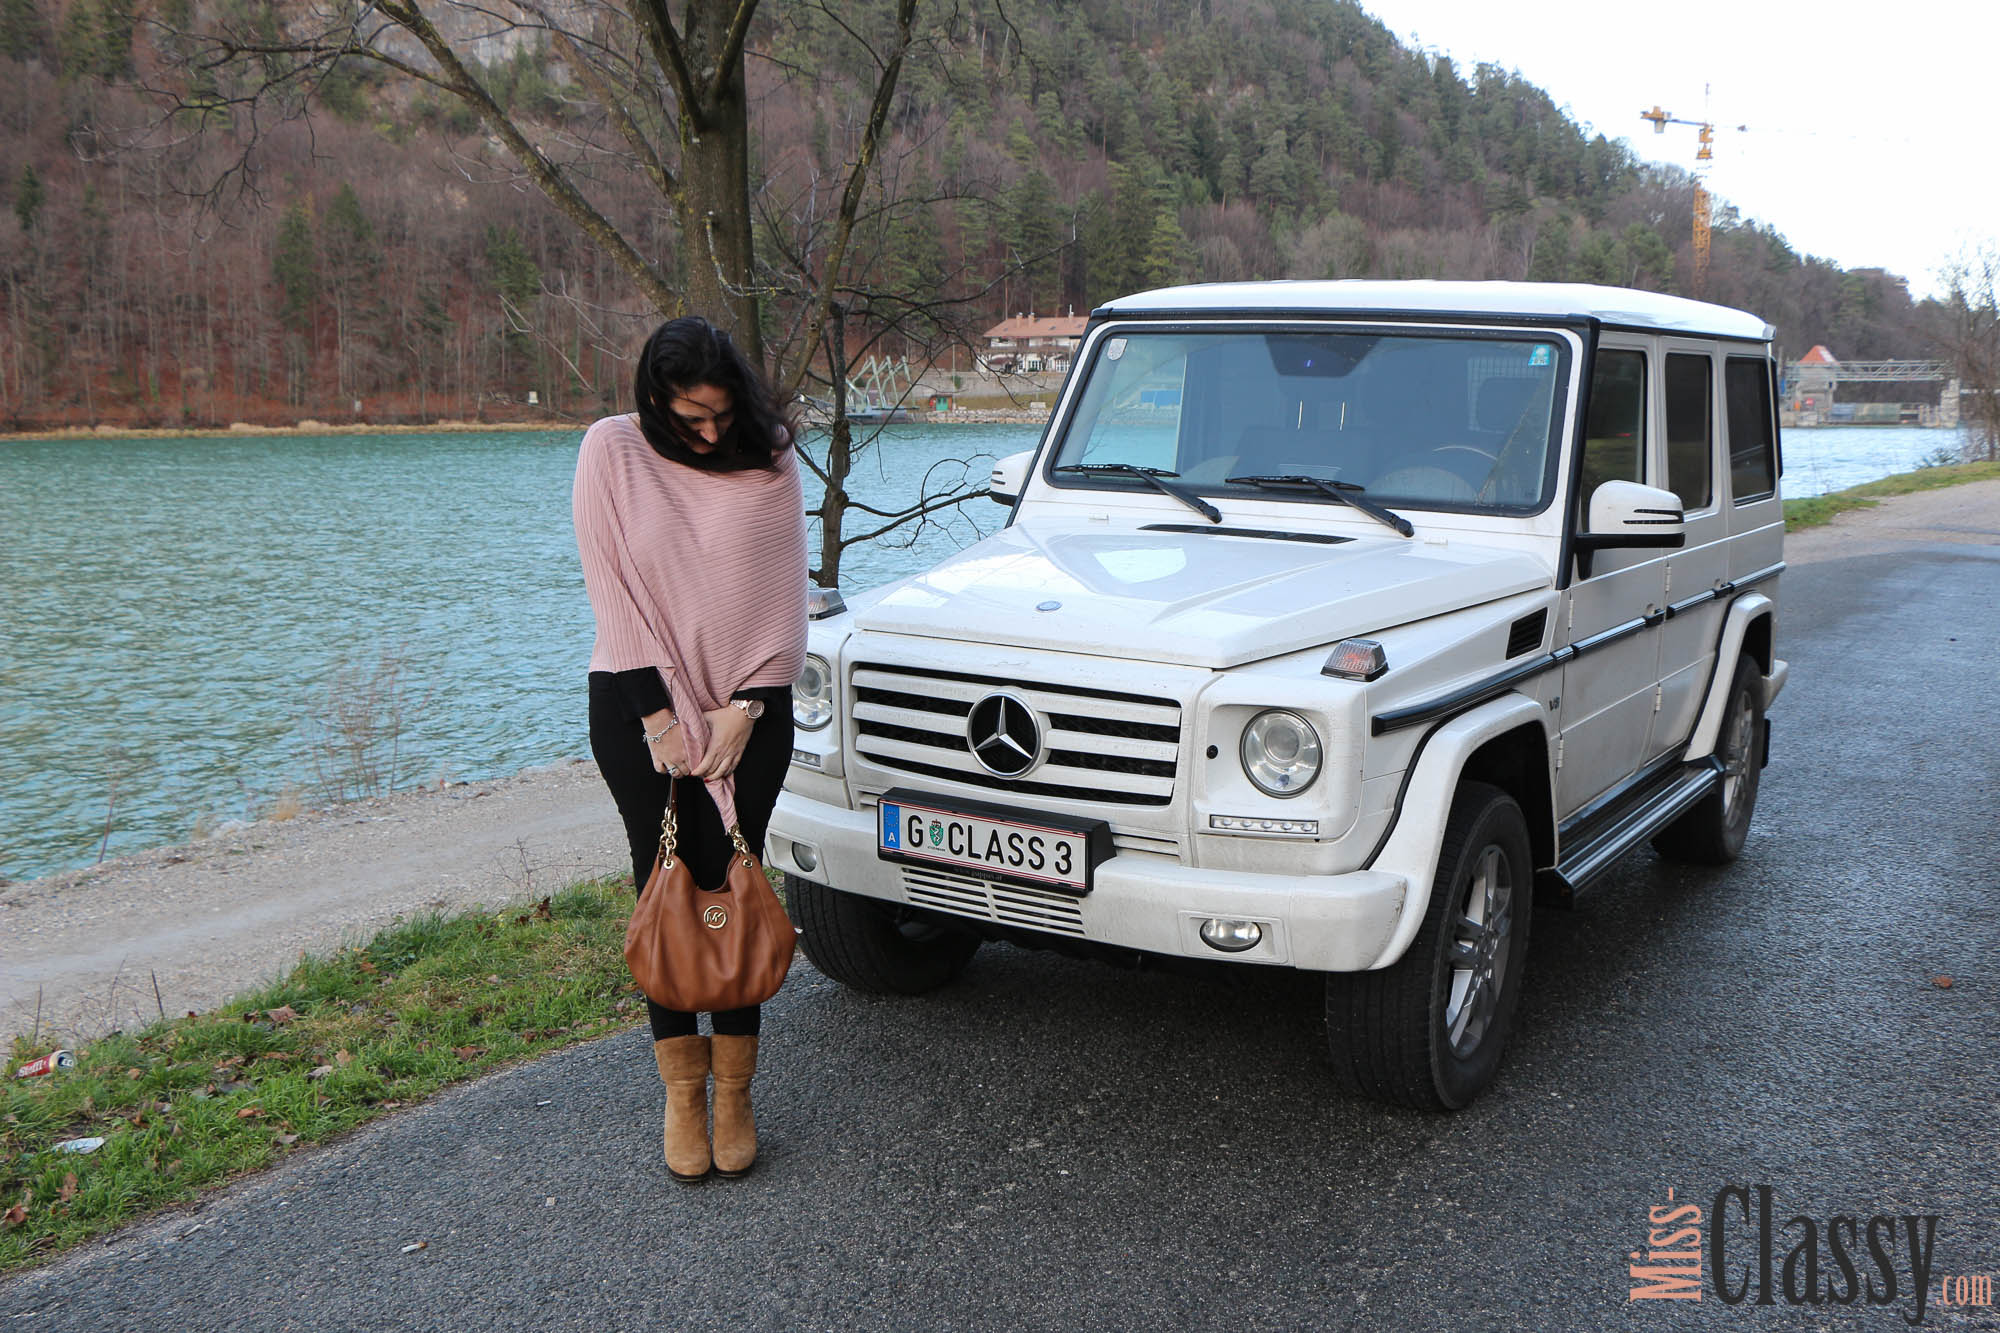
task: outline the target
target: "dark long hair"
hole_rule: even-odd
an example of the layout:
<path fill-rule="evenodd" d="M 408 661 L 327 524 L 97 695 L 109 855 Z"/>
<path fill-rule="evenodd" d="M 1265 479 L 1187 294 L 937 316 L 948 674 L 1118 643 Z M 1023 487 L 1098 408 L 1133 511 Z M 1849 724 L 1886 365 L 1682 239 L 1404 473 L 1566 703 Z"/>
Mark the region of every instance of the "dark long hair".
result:
<path fill-rule="evenodd" d="M 666 458 L 702 470 L 721 472 L 768 468 L 797 435 L 796 425 L 777 402 L 765 378 L 725 332 L 697 315 L 664 322 L 649 338 L 639 357 L 634 394 L 640 428 L 655 451 Z M 733 421 L 712 452 L 702 454 L 688 445 L 689 437 L 668 407 L 673 398 L 687 390 L 704 386 L 718 387 L 731 394 Z"/>

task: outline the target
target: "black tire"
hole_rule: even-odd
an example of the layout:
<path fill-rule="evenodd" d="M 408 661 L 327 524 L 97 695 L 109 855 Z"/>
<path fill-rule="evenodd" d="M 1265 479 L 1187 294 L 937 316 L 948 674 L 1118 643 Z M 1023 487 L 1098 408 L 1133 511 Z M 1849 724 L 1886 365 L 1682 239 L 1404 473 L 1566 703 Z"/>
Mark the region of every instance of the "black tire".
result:
<path fill-rule="evenodd" d="M 938 988 L 960 975 L 982 941 L 974 930 L 907 916 L 894 906 L 792 875 L 786 877 L 787 899 L 793 921 L 800 928 L 802 948 L 821 973 L 847 986 L 867 993 L 915 995 Z"/>
<path fill-rule="evenodd" d="M 1458 1110 L 1470 1103 L 1495 1075 L 1513 1026 L 1528 939 L 1533 893 L 1533 862 L 1526 820 L 1519 805 L 1504 790 L 1468 781 L 1456 793 L 1441 845 L 1439 867 L 1422 926 L 1405 954 L 1391 967 L 1371 972 L 1327 974 L 1325 1008 L 1330 1052 L 1336 1077 L 1345 1089 L 1379 1101 L 1424 1109 Z"/>
<path fill-rule="evenodd" d="M 1763 716 L 1761 680 L 1754 661 L 1744 657 L 1737 664 L 1714 755 L 1722 764 L 1722 776 L 1714 791 L 1652 838 L 1653 847 L 1665 858 L 1689 864 L 1722 865 L 1738 859 L 1746 840 L 1760 786 Z"/>

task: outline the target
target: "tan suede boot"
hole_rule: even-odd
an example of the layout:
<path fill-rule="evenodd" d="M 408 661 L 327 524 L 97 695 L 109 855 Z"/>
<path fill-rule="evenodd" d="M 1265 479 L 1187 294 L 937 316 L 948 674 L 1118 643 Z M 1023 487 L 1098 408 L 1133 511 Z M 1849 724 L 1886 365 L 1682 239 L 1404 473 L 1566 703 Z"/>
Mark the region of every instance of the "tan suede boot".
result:
<path fill-rule="evenodd" d="M 707 1094 L 711 1059 L 710 1038 L 692 1035 L 654 1041 L 656 1060 L 666 1092 L 664 1124 L 664 1158 L 669 1171 L 676 1179 L 693 1183 L 709 1174 L 712 1162 L 708 1133 Z"/>
<path fill-rule="evenodd" d="M 730 1036 L 720 1035 L 713 1037 L 714 1109 L 714 1165 L 718 1175 L 737 1178 L 750 1170 L 756 1159 L 758 1146 L 749 1088 L 756 1069 L 758 1036 Z"/>

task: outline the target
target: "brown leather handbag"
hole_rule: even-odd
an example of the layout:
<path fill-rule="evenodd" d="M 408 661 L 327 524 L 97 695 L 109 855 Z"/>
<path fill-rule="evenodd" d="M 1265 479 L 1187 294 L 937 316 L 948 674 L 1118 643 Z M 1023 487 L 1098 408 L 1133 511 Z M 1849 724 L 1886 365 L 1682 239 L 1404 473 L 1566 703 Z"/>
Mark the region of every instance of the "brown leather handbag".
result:
<path fill-rule="evenodd" d="M 660 854 L 627 927 L 623 954 L 640 989 L 658 1005 L 683 1012 L 726 1011 L 759 1004 L 776 994 L 788 973 L 795 947 L 795 932 L 758 859 L 747 846 L 739 827 L 729 829 L 734 848 L 724 885 L 716 891 L 698 888 L 685 860 L 676 856 L 676 816 L 671 799 L 663 816 Z"/>

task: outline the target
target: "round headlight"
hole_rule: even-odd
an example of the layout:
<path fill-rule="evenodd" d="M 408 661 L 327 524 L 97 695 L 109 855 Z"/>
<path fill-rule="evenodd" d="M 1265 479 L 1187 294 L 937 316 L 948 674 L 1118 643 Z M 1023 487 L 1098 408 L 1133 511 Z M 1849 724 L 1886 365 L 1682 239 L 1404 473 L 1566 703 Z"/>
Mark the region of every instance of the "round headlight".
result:
<path fill-rule="evenodd" d="M 832 672 L 829 663 L 817 656 L 808 654 L 801 672 L 792 688 L 792 706 L 795 723 L 805 730 L 817 730 L 825 727 L 832 719 L 835 712 Z"/>
<path fill-rule="evenodd" d="M 1316 731 L 1304 718 L 1292 712 L 1273 710 L 1258 714 L 1243 731 L 1239 750 L 1245 773 L 1260 790 L 1275 797 L 1291 797 L 1305 790 L 1315 780 L 1322 762 L 1322 747 Z"/>

